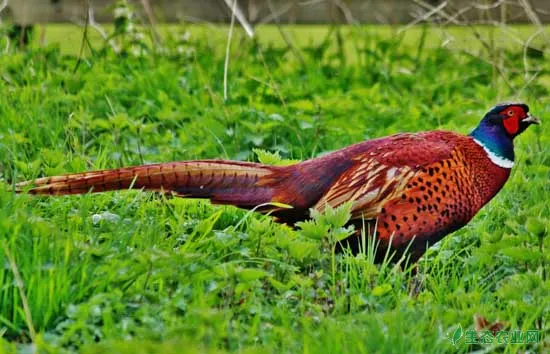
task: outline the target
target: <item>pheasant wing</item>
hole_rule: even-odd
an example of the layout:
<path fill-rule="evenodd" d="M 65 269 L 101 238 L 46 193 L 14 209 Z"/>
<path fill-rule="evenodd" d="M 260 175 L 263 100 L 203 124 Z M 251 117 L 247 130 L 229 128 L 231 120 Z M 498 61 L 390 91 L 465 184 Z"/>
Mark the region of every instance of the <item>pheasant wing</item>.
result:
<path fill-rule="evenodd" d="M 401 134 L 383 139 L 380 143 L 357 155 L 353 158 L 354 164 L 344 172 L 340 176 L 313 208 L 322 211 L 328 205 L 334 208 L 348 201 L 352 201 L 352 218 L 375 219 L 387 202 L 401 197 L 408 187 L 411 180 L 423 174 L 429 174 L 429 169 L 432 165 L 452 158 L 455 145 L 448 133 L 436 132 L 413 134 Z"/>

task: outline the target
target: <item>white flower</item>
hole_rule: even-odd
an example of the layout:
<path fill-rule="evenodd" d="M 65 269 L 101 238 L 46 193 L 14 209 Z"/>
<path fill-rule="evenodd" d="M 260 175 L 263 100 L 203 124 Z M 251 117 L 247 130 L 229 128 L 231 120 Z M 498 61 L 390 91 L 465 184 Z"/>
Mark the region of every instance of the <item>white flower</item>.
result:
<path fill-rule="evenodd" d="M 110 222 L 115 223 L 119 222 L 120 218 L 120 216 L 116 214 L 112 213 L 106 211 L 101 213 L 92 215 L 92 222 L 95 226 L 96 225 L 103 220 L 105 220 Z"/>

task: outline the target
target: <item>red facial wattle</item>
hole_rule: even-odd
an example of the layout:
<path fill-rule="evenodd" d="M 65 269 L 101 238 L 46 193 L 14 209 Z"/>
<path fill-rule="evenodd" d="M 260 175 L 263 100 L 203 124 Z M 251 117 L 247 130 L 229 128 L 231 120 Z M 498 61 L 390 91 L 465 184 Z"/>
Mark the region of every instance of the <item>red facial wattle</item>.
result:
<path fill-rule="evenodd" d="M 502 120 L 503 125 L 509 135 L 514 136 L 518 134 L 520 130 L 520 121 L 526 117 L 527 117 L 527 112 L 520 106 L 511 106 L 501 112 Z"/>
<path fill-rule="evenodd" d="M 510 135 L 514 135 L 518 133 L 519 129 L 519 119 L 517 115 L 514 115 L 510 117 L 503 120 L 503 124 L 506 130 Z"/>

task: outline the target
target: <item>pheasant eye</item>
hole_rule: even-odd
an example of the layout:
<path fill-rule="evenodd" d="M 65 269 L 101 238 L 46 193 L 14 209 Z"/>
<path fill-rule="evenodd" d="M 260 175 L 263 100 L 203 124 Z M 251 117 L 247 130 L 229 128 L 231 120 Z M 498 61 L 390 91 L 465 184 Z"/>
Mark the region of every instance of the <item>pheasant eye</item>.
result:
<path fill-rule="evenodd" d="M 507 115 L 511 117 L 511 116 L 515 115 L 514 114 L 513 110 L 508 110 L 507 113 Z"/>

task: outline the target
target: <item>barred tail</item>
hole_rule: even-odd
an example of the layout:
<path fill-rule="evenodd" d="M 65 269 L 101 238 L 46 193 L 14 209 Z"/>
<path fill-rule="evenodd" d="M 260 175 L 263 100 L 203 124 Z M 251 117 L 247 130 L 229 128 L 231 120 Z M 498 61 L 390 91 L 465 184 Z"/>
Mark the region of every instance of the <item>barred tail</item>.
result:
<path fill-rule="evenodd" d="M 170 163 L 164 163 L 64 175 L 44 178 L 18 183 L 15 190 L 19 193 L 26 192 L 31 194 L 44 195 L 62 195 L 92 193 L 116 190 L 133 189 L 139 189 L 172 193 L 185 197 L 196 198 L 208 198 L 215 202 L 235 205 L 243 207 L 252 207 L 264 203 L 269 203 L 273 198 L 285 175 L 280 168 L 254 163 L 218 160 L 198 160 Z"/>

